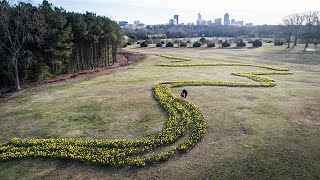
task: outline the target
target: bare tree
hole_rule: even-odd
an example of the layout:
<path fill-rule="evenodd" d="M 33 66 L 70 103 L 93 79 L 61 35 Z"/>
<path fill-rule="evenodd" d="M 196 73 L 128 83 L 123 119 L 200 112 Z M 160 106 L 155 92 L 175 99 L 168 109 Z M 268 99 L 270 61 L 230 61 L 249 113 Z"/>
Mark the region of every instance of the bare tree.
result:
<path fill-rule="evenodd" d="M 5 50 L 9 57 L 13 70 L 15 81 L 15 87 L 17 91 L 21 90 L 20 84 L 19 73 L 19 65 L 22 61 L 26 61 L 26 64 L 30 64 L 33 57 L 32 53 L 24 46 L 29 42 L 40 42 L 45 31 L 45 23 L 43 15 L 39 12 L 37 8 L 28 3 L 19 2 L 21 3 L 11 6 L 8 2 L 4 0 L 0 2 L 0 34 L 2 34 L 2 37 L 0 37 L 0 45 L 2 50 Z"/>
<path fill-rule="evenodd" d="M 290 40 L 291 37 L 293 33 L 294 35 L 295 25 L 295 17 L 294 15 L 291 15 L 287 16 L 283 18 L 283 23 L 287 26 L 284 28 L 285 34 L 286 34 L 288 38 L 287 40 L 288 46 L 287 48 L 291 48 L 290 47 L 291 38 Z"/>
<path fill-rule="evenodd" d="M 305 20 L 305 18 L 303 14 L 295 13 L 297 14 L 293 14 L 292 17 L 294 21 L 294 31 L 295 39 L 294 46 L 298 45 L 297 44 L 298 37 L 300 36 L 302 29 L 302 25 L 304 24 Z"/>
<path fill-rule="evenodd" d="M 319 18 L 320 12 L 318 11 L 310 11 L 306 13 L 305 14 L 304 16 L 306 24 L 305 28 L 304 37 L 306 41 L 306 46 L 304 47 L 308 47 L 310 40 L 315 40 L 315 44 L 316 44 L 317 38 L 317 25 L 319 22 Z"/>
<path fill-rule="evenodd" d="M 318 12 L 317 14 L 318 18 L 317 16 L 316 27 L 316 33 L 315 31 L 316 37 L 315 47 L 317 50 L 317 45 L 319 44 L 320 38 L 320 12 Z"/>

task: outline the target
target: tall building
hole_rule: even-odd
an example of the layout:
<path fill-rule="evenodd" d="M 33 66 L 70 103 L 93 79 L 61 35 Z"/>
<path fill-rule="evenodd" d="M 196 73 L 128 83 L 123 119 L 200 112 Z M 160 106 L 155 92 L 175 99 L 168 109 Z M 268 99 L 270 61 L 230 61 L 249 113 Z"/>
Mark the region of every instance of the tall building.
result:
<path fill-rule="evenodd" d="M 221 18 L 217 18 L 216 20 L 215 18 L 215 25 L 221 26 L 222 24 L 222 19 Z"/>
<path fill-rule="evenodd" d="M 179 15 L 174 15 L 174 18 L 176 22 L 176 25 L 179 25 Z"/>
<path fill-rule="evenodd" d="M 198 19 L 196 24 L 198 25 L 202 25 L 203 19 L 202 21 L 202 17 L 200 13 L 198 13 Z"/>
<path fill-rule="evenodd" d="M 174 19 L 170 19 L 169 21 L 169 25 L 174 25 L 175 24 L 175 20 Z"/>
<path fill-rule="evenodd" d="M 229 26 L 230 24 L 229 14 L 227 12 L 224 16 L 224 25 Z"/>
<path fill-rule="evenodd" d="M 198 15 L 198 20 L 202 21 L 202 16 L 199 12 Z"/>

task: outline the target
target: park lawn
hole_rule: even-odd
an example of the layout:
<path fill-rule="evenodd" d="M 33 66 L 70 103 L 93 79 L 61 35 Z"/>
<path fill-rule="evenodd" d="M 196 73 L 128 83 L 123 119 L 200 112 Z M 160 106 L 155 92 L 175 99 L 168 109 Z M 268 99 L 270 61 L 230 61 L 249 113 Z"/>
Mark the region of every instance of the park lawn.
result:
<path fill-rule="evenodd" d="M 138 48 L 135 44 L 125 50 L 144 53 L 148 55 L 144 61 L 127 70 L 108 75 L 103 75 L 87 80 L 78 81 L 53 87 L 21 92 L 10 97 L 0 98 L 0 143 L 7 143 L 12 137 L 27 138 L 72 138 L 95 139 L 131 139 L 151 137 L 163 130 L 168 117 L 153 97 L 152 90 L 156 83 L 167 81 L 198 80 L 212 80 L 252 82 L 246 78 L 231 76 L 231 72 L 241 72 L 260 71 L 265 69 L 253 67 L 163 67 L 154 65 L 170 63 L 171 60 L 155 56 L 160 53 L 174 56 L 192 58 L 192 62 L 182 62 L 192 64 L 228 62 L 240 63 L 264 64 L 289 68 L 295 74 L 265 76 L 275 79 L 277 86 L 270 88 L 195 87 L 186 87 L 173 89 L 177 97 L 183 88 L 189 91 L 187 99 L 201 108 L 207 120 L 207 129 L 204 139 L 188 152 L 170 159 L 166 162 L 143 168 L 125 168 L 121 169 L 84 164 L 67 160 L 39 159 L 18 160 L 0 163 L 0 179 L 296 179 L 320 179 L 320 172 L 320 54 L 303 52 L 303 45 L 289 51 L 285 47 L 265 46 L 256 49 L 246 48 L 241 49 L 205 48 Z"/>

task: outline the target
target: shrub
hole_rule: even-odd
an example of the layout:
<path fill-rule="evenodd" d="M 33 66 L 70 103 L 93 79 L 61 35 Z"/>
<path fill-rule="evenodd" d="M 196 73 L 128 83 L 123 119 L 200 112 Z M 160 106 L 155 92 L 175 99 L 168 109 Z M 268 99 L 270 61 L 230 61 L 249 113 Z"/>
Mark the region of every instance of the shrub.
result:
<path fill-rule="evenodd" d="M 201 43 L 197 41 L 194 43 L 193 42 L 193 47 L 201 47 Z"/>
<path fill-rule="evenodd" d="M 157 42 L 156 47 L 162 47 L 162 43 L 158 43 Z"/>
<path fill-rule="evenodd" d="M 273 41 L 269 40 L 271 41 L 267 41 L 267 43 L 273 43 Z"/>
<path fill-rule="evenodd" d="M 166 47 L 174 47 L 174 44 L 170 42 L 169 41 L 166 45 Z"/>
<path fill-rule="evenodd" d="M 137 44 L 140 44 L 140 42 L 137 42 Z"/>
<path fill-rule="evenodd" d="M 210 41 L 207 45 L 208 49 L 209 48 L 215 47 L 215 43 L 211 42 Z"/>
<path fill-rule="evenodd" d="M 161 41 L 161 44 L 165 44 L 165 42 L 163 41 Z"/>
<path fill-rule="evenodd" d="M 184 42 L 183 41 L 180 45 L 180 47 L 187 47 L 187 44 Z"/>
<path fill-rule="evenodd" d="M 279 46 L 285 45 L 284 44 L 284 42 L 282 41 L 276 41 L 275 40 L 274 45 Z"/>
<path fill-rule="evenodd" d="M 236 46 L 239 47 L 245 47 L 246 46 L 246 42 L 245 44 L 241 39 L 240 42 L 238 42 Z"/>
<path fill-rule="evenodd" d="M 251 40 L 249 40 L 248 43 L 251 44 L 254 42 Z"/>
<path fill-rule="evenodd" d="M 200 40 L 201 43 L 205 43 L 206 41 L 206 40 L 203 36 Z"/>
<path fill-rule="evenodd" d="M 227 40 L 224 42 L 222 43 L 222 47 L 230 47 L 231 45 L 231 44 L 227 42 Z"/>
<path fill-rule="evenodd" d="M 127 45 L 132 45 L 132 43 L 130 42 L 128 42 Z"/>
<path fill-rule="evenodd" d="M 142 42 L 141 44 L 140 42 L 140 47 L 148 47 L 148 44 L 146 42 Z"/>
<path fill-rule="evenodd" d="M 260 40 L 256 39 L 256 40 L 252 42 L 254 43 L 252 43 L 254 47 L 261 47 L 262 46 L 262 42 Z"/>

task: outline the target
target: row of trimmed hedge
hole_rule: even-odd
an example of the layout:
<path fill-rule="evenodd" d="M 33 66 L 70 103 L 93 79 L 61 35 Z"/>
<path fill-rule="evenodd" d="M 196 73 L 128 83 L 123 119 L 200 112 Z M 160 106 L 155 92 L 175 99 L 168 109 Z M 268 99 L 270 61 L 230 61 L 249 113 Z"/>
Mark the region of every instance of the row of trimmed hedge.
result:
<path fill-rule="evenodd" d="M 253 41 L 253 47 L 260 47 L 262 46 L 262 42 L 261 41 L 257 39 L 258 40 Z M 236 47 L 244 47 L 246 46 L 246 42 L 245 44 L 242 40 L 238 43 L 237 43 Z M 193 47 L 198 48 L 196 47 L 200 47 L 203 45 L 199 42 L 197 40 L 194 44 L 193 42 Z M 222 47 L 231 47 L 231 44 L 226 41 L 221 44 Z M 207 47 L 210 48 L 215 47 L 215 43 L 211 42 L 209 42 L 208 44 L 207 42 Z M 169 42 L 164 45 L 167 47 L 174 47 L 174 44 L 171 42 Z M 140 42 L 140 47 L 148 47 L 148 44 L 146 42 L 142 42 L 141 44 Z M 181 47 L 187 47 L 187 43 L 184 42 L 179 45 Z M 163 43 L 158 43 L 157 42 L 156 47 L 163 47 Z"/>

